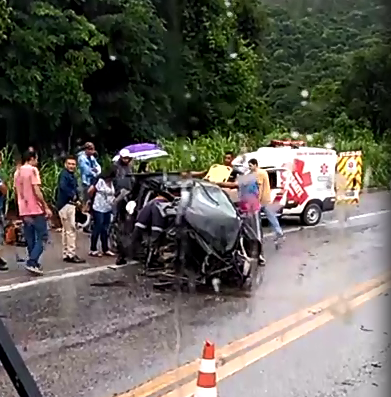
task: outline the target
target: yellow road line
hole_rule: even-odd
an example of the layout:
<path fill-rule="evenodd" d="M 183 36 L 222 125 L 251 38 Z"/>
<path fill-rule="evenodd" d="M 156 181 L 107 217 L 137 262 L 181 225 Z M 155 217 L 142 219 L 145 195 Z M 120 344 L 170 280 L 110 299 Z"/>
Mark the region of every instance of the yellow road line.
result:
<path fill-rule="evenodd" d="M 318 316 L 314 319 L 306 322 L 294 328 L 266 343 L 249 351 L 225 364 L 217 369 L 217 380 L 220 381 L 236 373 L 266 356 L 280 349 L 290 343 L 302 337 L 329 322 L 337 317 L 335 313 L 328 311 Z M 349 310 L 356 308 L 373 298 L 388 290 L 391 286 L 390 282 L 385 283 L 365 293 L 350 301 L 349 306 Z M 196 388 L 196 380 L 194 380 L 162 396 L 163 397 L 189 397 L 193 396 Z"/>
<path fill-rule="evenodd" d="M 239 340 L 233 342 L 220 349 L 216 349 L 216 357 L 219 359 L 227 358 L 239 352 L 256 344 L 269 337 L 313 316 L 313 314 L 323 310 L 344 299 L 350 299 L 357 295 L 375 287 L 380 284 L 385 282 L 391 278 L 391 273 L 387 272 L 379 277 L 356 285 L 351 288 L 342 295 L 330 297 L 314 305 L 310 306 L 271 324 Z M 200 360 L 198 359 L 165 373 L 131 390 L 116 396 L 119 397 L 148 397 L 192 375 L 195 375 L 198 370 Z"/>

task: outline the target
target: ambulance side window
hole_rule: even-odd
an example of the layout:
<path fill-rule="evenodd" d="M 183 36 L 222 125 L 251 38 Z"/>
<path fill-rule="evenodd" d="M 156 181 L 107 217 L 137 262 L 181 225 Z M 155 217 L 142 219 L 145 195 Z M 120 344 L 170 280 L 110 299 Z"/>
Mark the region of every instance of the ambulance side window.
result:
<path fill-rule="evenodd" d="M 277 187 L 277 173 L 274 171 L 268 171 L 270 186 L 271 189 L 276 189 Z"/>

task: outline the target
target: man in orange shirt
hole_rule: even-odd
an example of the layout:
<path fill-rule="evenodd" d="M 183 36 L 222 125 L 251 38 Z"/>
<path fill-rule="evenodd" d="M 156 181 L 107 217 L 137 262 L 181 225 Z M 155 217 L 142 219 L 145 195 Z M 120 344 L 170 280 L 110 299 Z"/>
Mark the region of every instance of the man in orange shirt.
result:
<path fill-rule="evenodd" d="M 257 181 L 259 190 L 259 198 L 261 205 L 262 210 L 263 208 L 264 213 L 274 230 L 276 235 L 276 241 L 284 237 L 283 232 L 274 211 L 270 207 L 271 202 L 270 191 L 270 183 L 268 173 L 264 170 L 258 167 L 258 163 L 256 159 L 251 159 L 248 163 L 251 173 L 255 173 L 257 177 Z"/>
<path fill-rule="evenodd" d="M 29 151 L 24 154 L 22 161 L 23 165 L 16 171 L 14 183 L 19 211 L 19 214 L 23 221 L 24 229 L 24 234 L 27 245 L 28 257 L 25 268 L 32 273 L 39 275 L 43 273 L 39 260 L 48 237 L 47 221 L 47 217 L 51 217 L 52 213 L 44 199 L 41 188 L 41 181 L 39 172 L 37 168 L 37 153 Z"/>

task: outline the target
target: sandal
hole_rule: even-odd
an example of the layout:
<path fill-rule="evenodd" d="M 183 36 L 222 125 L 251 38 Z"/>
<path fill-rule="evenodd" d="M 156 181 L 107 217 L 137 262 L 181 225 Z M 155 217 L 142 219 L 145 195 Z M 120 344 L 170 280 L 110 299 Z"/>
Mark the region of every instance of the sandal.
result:
<path fill-rule="evenodd" d="M 102 257 L 102 254 L 98 251 L 90 251 L 89 254 L 89 256 L 94 257 Z"/>
<path fill-rule="evenodd" d="M 116 254 L 109 250 L 109 251 L 104 252 L 103 255 L 105 256 L 112 257 L 116 256 Z"/>

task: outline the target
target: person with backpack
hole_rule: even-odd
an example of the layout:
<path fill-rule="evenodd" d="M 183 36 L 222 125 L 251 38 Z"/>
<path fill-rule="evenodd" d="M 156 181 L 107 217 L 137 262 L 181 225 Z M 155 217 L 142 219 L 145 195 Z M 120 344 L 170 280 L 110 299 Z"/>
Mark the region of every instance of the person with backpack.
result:
<path fill-rule="evenodd" d="M 81 205 L 78 194 L 78 186 L 77 179 L 75 174 L 77 166 L 77 162 L 75 156 L 67 156 L 65 160 L 63 170 L 60 172 L 58 180 L 56 205 L 62 224 L 62 237 L 63 261 L 69 263 L 77 263 L 75 264 L 85 263 L 85 260 L 76 255 L 76 241 L 77 237 L 76 218 L 76 208 Z"/>

